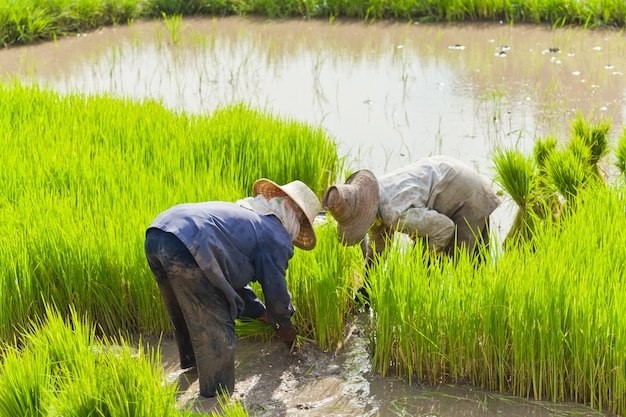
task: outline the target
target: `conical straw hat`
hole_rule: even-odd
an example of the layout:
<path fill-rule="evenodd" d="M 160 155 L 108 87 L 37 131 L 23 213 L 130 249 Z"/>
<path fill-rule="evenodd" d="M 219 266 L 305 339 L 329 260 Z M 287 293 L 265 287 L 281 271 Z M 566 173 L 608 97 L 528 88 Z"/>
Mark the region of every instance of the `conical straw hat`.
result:
<path fill-rule="evenodd" d="M 305 218 L 300 220 L 301 225 L 299 234 L 293 242 L 295 246 L 305 250 L 313 249 L 316 245 L 316 237 L 313 226 L 314 219 L 321 210 L 321 206 L 319 200 L 313 191 L 307 185 L 300 181 L 296 180 L 282 186 L 278 185 L 269 179 L 261 178 L 254 183 L 253 190 L 255 196 L 261 194 L 267 199 L 287 196 L 294 202 L 305 215 Z"/>
<path fill-rule="evenodd" d="M 339 238 L 344 245 L 350 246 L 360 242 L 374 221 L 377 212 L 379 200 L 379 188 L 377 179 L 370 170 L 361 170 L 352 174 L 344 184 L 337 184 L 328 188 L 323 197 L 323 204 L 328 210 L 338 223 Z"/>

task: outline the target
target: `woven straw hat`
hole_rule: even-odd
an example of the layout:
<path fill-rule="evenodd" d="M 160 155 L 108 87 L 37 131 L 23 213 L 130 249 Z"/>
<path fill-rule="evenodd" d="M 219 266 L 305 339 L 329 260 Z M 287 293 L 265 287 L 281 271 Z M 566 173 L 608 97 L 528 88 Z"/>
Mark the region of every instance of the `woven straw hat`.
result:
<path fill-rule="evenodd" d="M 377 212 L 379 200 L 379 192 L 378 181 L 372 172 L 368 170 L 361 170 L 352 174 L 347 180 L 345 184 L 337 184 L 328 188 L 323 197 L 323 204 L 337 221 L 339 237 L 344 245 L 350 246 L 360 242 L 374 221 Z"/>
<path fill-rule="evenodd" d="M 261 178 L 254 183 L 253 190 L 255 196 L 261 194 L 267 199 L 278 197 L 289 197 L 305 215 L 300 217 L 300 232 L 293 242 L 295 246 L 305 250 L 312 250 L 316 245 L 316 237 L 313 226 L 314 219 L 321 210 L 321 206 L 319 200 L 313 191 L 307 185 L 300 181 L 296 180 L 282 186 L 278 185 L 269 179 Z"/>

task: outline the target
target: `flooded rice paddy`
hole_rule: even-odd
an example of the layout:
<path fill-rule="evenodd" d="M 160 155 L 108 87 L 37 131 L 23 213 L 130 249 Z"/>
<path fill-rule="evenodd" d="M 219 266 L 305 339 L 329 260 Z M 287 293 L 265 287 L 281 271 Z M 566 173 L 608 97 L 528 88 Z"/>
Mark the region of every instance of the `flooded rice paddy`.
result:
<path fill-rule="evenodd" d="M 59 91 L 156 99 L 175 111 L 203 113 L 238 101 L 323 128 L 338 142 L 354 168 L 368 168 L 380 175 L 425 155 L 446 154 L 462 159 L 485 175 L 492 176 L 492 155 L 497 146 L 514 147 L 530 153 L 536 137 L 549 135 L 567 139 L 571 121 L 578 112 L 591 119 L 611 119 L 613 140 L 622 133 L 625 97 L 626 45 L 621 32 L 497 24 L 428 25 L 424 24 L 298 21 L 267 21 L 235 18 L 207 19 L 160 22 L 149 21 L 108 28 L 37 45 L 0 50 L 0 77 L 43 85 Z M 601 415 L 582 406 L 532 402 L 462 386 L 421 387 L 370 373 L 366 336 L 356 330 L 343 350 L 332 355 L 309 349 L 289 354 L 280 343 L 239 342 L 236 396 L 244 400 L 255 415 L 493 416 Z M 193 375 L 181 374 L 175 367 L 175 344 L 163 340 L 164 367 L 187 388 L 180 401 L 199 410 L 215 405 L 194 396 Z M 514 207 L 505 203 L 493 216 L 501 238 L 512 223 Z M 604 168 L 610 172 L 610 159 Z"/>
<path fill-rule="evenodd" d="M 415 381 L 411 386 L 404 381 L 389 377 L 383 378 L 372 371 L 368 351 L 368 340 L 361 330 L 364 317 L 360 316 L 348 334 L 345 346 L 336 353 L 324 353 L 313 347 L 307 346 L 292 353 L 280 341 L 261 342 L 250 340 L 239 340 L 236 353 L 236 382 L 233 397 L 243 402 L 251 416 L 260 417 L 291 416 L 306 417 L 329 417 L 333 416 L 356 417 L 370 416 L 383 417 L 403 416 L 408 417 L 481 417 L 493 416 L 524 417 L 607 416 L 582 405 L 534 401 L 499 393 L 484 390 L 464 384 L 452 385 L 425 386 Z M 185 372 L 178 369 L 176 343 L 167 336 L 161 343 L 164 367 L 171 382 L 177 382 L 183 391 L 178 400 L 178 405 L 198 412 L 219 412 L 220 408 L 215 399 L 198 397 L 197 374 L 194 369 Z"/>
<path fill-rule="evenodd" d="M 379 175 L 425 155 L 446 154 L 462 159 L 489 177 L 492 172 L 492 155 L 496 146 L 514 147 L 529 152 L 538 136 L 552 135 L 565 140 L 572 120 L 578 112 L 592 121 L 602 117 L 612 120 L 612 138 L 621 133 L 624 116 L 626 42 L 619 32 L 575 28 L 551 29 L 547 27 L 492 24 L 428 25 L 424 24 L 303 21 L 269 21 L 234 18 L 204 19 L 161 22 L 147 21 L 95 31 L 34 46 L 0 50 L 0 76 L 45 85 L 57 90 L 161 100 L 166 106 L 177 111 L 204 112 L 235 102 L 244 102 L 275 113 L 323 127 L 338 142 L 354 168 L 368 168 Z M 504 236 L 511 224 L 515 207 L 505 204 L 493 214 L 499 237 Z"/>

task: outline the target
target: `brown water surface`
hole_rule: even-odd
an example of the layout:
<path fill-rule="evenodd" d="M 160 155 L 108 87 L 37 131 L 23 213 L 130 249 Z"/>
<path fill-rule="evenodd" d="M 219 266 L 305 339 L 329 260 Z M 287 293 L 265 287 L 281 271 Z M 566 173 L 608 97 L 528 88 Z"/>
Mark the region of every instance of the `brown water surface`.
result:
<path fill-rule="evenodd" d="M 537 137 L 551 135 L 567 140 L 571 121 L 578 112 L 593 122 L 601 117 L 612 120 L 612 141 L 621 134 L 624 114 L 624 80 L 626 42 L 617 31 L 495 24 L 434 24 L 334 22 L 298 20 L 278 21 L 226 18 L 218 19 L 184 19 L 179 30 L 157 21 L 144 21 L 125 26 L 117 26 L 38 45 L 0 50 L 0 76 L 48 86 L 62 92 L 75 91 L 90 94 L 105 93 L 138 99 L 155 98 L 176 111 L 211 112 L 217 107 L 241 101 L 280 115 L 321 126 L 337 140 L 356 168 L 368 168 L 378 175 L 426 155 L 443 153 L 462 159 L 487 176 L 492 176 L 494 149 L 499 146 L 515 147 L 529 153 Z M 515 209 L 509 201 L 493 214 L 499 238 L 503 237 L 510 227 Z M 609 156 L 605 164 L 608 171 L 614 169 Z"/>
<path fill-rule="evenodd" d="M 423 24 L 260 20 L 228 18 L 220 19 L 185 19 L 179 31 L 161 22 L 146 21 L 103 29 L 38 45 L 0 50 L 0 77 L 44 85 L 61 92 L 102 93 L 138 99 L 154 98 L 175 111 L 204 113 L 240 101 L 283 116 L 320 126 L 335 138 L 355 168 L 368 168 L 378 175 L 426 155 L 443 153 L 462 159 L 487 176 L 492 176 L 492 155 L 497 146 L 516 147 L 529 153 L 538 136 L 552 135 L 567 140 L 571 121 L 578 112 L 591 120 L 608 117 L 613 122 L 612 141 L 621 134 L 624 115 L 624 80 L 626 44 L 620 32 L 496 24 L 433 25 Z M 308 349 L 291 354 L 279 343 L 240 342 L 238 349 L 238 377 L 236 397 L 244 399 L 254 415 L 445 416 L 535 416 L 596 415 L 584 406 L 532 402 L 463 386 L 424 387 L 374 375 L 370 369 L 366 338 L 356 332 L 342 352 L 330 354 Z M 176 371 L 174 343 L 163 341 L 164 365 L 172 378 L 191 381 L 182 385 L 181 403 L 200 410 L 213 404 L 195 396 L 193 374 Z M 509 202 L 493 213 L 500 238 L 509 229 L 515 209 Z M 611 170 L 610 157 L 604 168 Z"/>

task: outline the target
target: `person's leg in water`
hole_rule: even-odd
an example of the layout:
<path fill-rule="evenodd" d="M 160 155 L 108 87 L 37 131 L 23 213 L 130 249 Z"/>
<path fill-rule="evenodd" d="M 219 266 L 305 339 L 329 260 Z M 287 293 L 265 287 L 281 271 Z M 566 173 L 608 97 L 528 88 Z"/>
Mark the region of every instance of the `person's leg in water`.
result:
<path fill-rule="evenodd" d="M 230 315 L 230 307 L 223 293 L 212 285 L 185 246 L 174 235 L 168 234 L 160 239 L 163 249 L 168 248 L 166 256 L 159 257 L 166 273 L 173 292 L 184 317 L 197 366 L 201 397 L 212 397 L 223 392 L 230 393 L 234 392 L 235 376 L 234 358 L 236 339 L 234 328 L 235 324 Z"/>
<path fill-rule="evenodd" d="M 159 239 L 167 233 L 157 230 L 150 230 L 147 234 L 145 245 L 145 251 L 149 265 L 155 277 L 170 320 L 172 324 L 180 358 L 180 365 L 181 369 L 185 369 L 195 366 L 196 362 L 187 325 L 180 306 L 175 296 L 165 269 L 161 262 L 161 258 L 174 256 L 175 246 L 172 251 L 168 250 L 166 243 Z"/>

